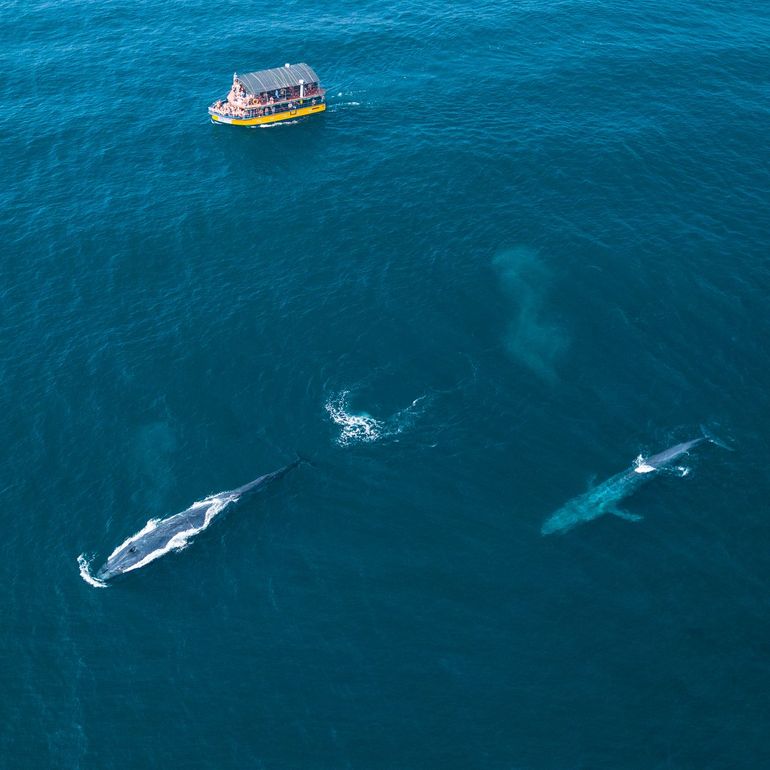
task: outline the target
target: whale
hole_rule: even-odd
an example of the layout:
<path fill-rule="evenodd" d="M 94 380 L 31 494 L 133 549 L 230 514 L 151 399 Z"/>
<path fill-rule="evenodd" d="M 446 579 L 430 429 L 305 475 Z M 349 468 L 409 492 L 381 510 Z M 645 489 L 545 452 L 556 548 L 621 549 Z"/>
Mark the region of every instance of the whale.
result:
<path fill-rule="evenodd" d="M 625 511 L 618 506 L 620 502 L 631 495 L 641 486 L 660 474 L 683 456 L 705 442 L 709 442 L 729 450 L 733 449 L 701 426 L 702 435 L 685 442 L 679 443 L 647 458 L 639 456 L 631 467 L 615 475 L 584 493 L 572 499 L 546 519 L 541 528 L 542 535 L 567 532 L 580 524 L 588 522 L 605 515 L 610 514 L 631 522 L 638 522 L 644 517 Z M 687 469 L 680 469 L 680 475 L 686 475 Z"/>
<path fill-rule="evenodd" d="M 303 461 L 298 457 L 294 462 L 254 480 L 238 488 L 214 494 L 194 503 L 183 511 L 162 519 L 150 519 L 142 529 L 119 545 L 110 555 L 96 574 L 96 581 L 103 584 L 116 577 L 144 567 L 167 553 L 185 548 L 192 538 L 207 528 L 216 517 L 246 495 L 259 491 L 272 482 L 277 481 Z"/>

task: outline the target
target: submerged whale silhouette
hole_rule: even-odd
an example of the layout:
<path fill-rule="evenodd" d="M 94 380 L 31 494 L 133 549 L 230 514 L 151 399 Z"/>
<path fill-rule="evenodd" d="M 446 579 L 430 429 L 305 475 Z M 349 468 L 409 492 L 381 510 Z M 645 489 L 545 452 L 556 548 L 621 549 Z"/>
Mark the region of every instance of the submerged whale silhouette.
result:
<path fill-rule="evenodd" d="M 192 537 L 207 528 L 211 521 L 229 505 L 238 501 L 244 494 L 257 491 L 267 484 L 280 478 L 303 461 L 299 459 L 273 472 L 262 476 L 236 489 L 215 494 L 195 503 L 187 509 L 164 519 L 151 519 L 144 528 L 126 540 L 112 552 L 105 563 L 96 574 L 97 581 L 105 581 L 125 573 L 141 568 L 169 552 L 184 548 Z"/>
<path fill-rule="evenodd" d="M 565 532 L 582 523 L 587 522 L 606 514 L 612 514 L 628 521 L 640 521 L 642 517 L 622 510 L 618 506 L 619 502 L 630 495 L 638 488 L 680 457 L 702 443 L 708 441 L 729 450 L 733 449 L 711 434 L 705 427 L 701 426 L 702 436 L 673 446 L 646 459 L 640 457 L 632 467 L 609 478 L 601 484 L 574 498 L 548 518 L 541 527 L 541 534 L 546 535 L 558 532 Z"/>

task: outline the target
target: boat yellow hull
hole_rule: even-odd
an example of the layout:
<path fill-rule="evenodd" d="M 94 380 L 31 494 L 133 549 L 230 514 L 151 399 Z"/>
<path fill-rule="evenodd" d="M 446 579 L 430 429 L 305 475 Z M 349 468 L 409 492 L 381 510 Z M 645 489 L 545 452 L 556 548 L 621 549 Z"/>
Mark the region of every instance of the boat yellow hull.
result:
<path fill-rule="evenodd" d="M 298 108 L 294 110 L 285 111 L 269 115 L 251 118 L 238 118 L 220 115 L 214 112 L 209 113 L 213 122 L 245 126 L 253 126 L 269 124 L 286 121 L 290 121 L 298 118 L 325 111 L 326 107 L 325 102 L 307 107 Z"/>

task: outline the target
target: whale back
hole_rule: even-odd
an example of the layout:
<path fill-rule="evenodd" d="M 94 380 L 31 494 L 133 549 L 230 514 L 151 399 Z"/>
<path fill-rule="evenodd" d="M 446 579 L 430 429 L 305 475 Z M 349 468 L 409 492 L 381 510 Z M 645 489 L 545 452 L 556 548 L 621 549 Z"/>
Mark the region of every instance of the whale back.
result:
<path fill-rule="evenodd" d="M 688 452 L 693 448 L 707 440 L 703 437 L 698 438 L 685 442 L 680 443 L 668 448 L 657 454 L 647 458 L 646 463 L 656 469 L 666 466 Z"/>
<path fill-rule="evenodd" d="M 215 517 L 231 504 L 237 502 L 244 494 L 257 491 L 267 484 L 282 477 L 301 462 L 299 458 L 294 462 L 268 474 L 263 475 L 241 487 L 215 494 L 195 503 L 185 510 L 164 519 L 150 519 L 142 530 L 126 540 L 112 552 L 97 574 L 97 578 L 103 580 L 140 568 L 173 550 L 180 550 L 186 546 L 192 537 L 208 527 Z"/>

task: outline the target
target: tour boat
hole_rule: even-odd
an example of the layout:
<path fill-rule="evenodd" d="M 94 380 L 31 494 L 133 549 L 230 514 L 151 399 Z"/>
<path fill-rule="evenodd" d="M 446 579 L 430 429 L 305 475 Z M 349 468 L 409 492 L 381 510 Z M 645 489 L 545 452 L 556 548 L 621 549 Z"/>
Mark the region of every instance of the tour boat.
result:
<path fill-rule="evenodd" d="M 326 110 L 325 93 L 314 70 L 305 63 L 287 64 L 282 67 L 233 76 L 233 84 L 226 98 L 217 101 L 207 108 L 213 122 L 247 126 L 257 126 L 293 120 Z"/>

